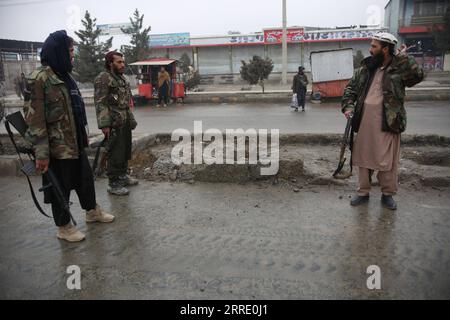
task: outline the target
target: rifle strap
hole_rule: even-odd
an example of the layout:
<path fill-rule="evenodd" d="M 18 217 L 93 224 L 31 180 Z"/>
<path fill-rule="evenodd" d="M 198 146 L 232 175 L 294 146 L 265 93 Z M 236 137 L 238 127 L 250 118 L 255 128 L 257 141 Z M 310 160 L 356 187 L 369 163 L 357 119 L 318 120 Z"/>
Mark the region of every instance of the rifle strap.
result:
<path fill-rule="evenodd" d="M 53 218 L 48 215 L 45 212 L 40 205 L 38 201 L 33 187 L 29 176 L 25 170 L 23 169 L 25 165 L 20 152 L 14 139 L 14 137 L 9 124 L 9 121 L 5 119 L 5 126 L 10 139 L 19 157 L 22 167 L 21 172 L 26 176 L 33 201 L 36 207 L 41 214 L 49 218 Z"/>

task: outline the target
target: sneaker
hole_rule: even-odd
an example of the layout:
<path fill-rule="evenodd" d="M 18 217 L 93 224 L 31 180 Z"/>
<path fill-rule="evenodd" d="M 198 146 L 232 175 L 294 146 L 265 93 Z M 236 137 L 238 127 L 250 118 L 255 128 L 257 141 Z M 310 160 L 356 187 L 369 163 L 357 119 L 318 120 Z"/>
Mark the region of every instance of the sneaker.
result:
<path fill-rule="evenodd" d="M 104 223 L 109 223 L 113 221 L 114 221 L 115 217 L 114 216 L 103 211 L 98 204 L 94 210 L 86 211 L 86 222 L 89 223 L 97 222 Z"/>
<path fill-rule="evenodd" d="M 79 231 L 70 223 L 66 225 L 58 228 L 57 237 L 59 239 L 64 240 L 70 242 L 79 242 L 85 239 L 85 235 Z"/>
<path fill-rule="evenodd" d="M 390 196 L 382 195 L 381 201 L 384 207 L 390 210 L 394 210 L 393 211 L 397 210 L 397 205 L 392 196 Z"/>
<path fill-rule="evenodd" d="M 112 195 L 123 196 L 129 195 L 129 190 L 119 183 L 113 183 L 115 184 L 110 184 L 107 189 L 108 193 Z"/>
<path fill-rule="evenodd" d="M 120 182 L 124 187 L 131 186 L 135 186 L 139 184 L 139 182 L 138 180 L 133 178 L 128 175 L 124 175 L 124 176 L 119 177 Z"/>
<path fill-rule="evenodd" d="M 159 108 L 162 106 L 159 104 L 158 103 L 156 107 Z"/>
<path fill-rule="evenodd" d="M 357 195 L 353 197 L 350 204 L 353 206 L 358 206 L 368 202 L 369 200 L 369 196 L 361 196 Z"/>

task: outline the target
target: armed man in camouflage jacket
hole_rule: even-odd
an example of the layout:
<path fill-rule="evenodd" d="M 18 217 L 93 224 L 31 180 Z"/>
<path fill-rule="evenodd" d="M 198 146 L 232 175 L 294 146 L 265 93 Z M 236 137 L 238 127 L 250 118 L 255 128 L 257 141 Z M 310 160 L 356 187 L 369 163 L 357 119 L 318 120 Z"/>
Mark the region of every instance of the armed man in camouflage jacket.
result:
<path fill-rule="evenodd" d="M 136 128 L 137 123 L 130 109 L 132 101 L 132 96 L 129 84 L 123 75 L 125 68 L 125 62 L 122 54 L 118 52 L 109 52 L 105 58 L 105 65 L 106 71 L 100 73 L 94 81 L 95 91 L 95 103 L 97 116 L 98 126 L 103 132 L 108 143 L 107 168 L 107 172 L 109 180 L 108 193 L 115 195 L 129 195 L 129 190 L 125 187 L 130 186 L 137 185 L 138 181 L 127 175 L 128 169 L 128 162 L 131 158 L 132 139 L 132 135 L 131 131 Z"/>
<path fill-rule="evenodd" d="M 404 104 L 405 92 L 405 87 L 411 87 L 422 81 L 424 77 L 423 71 L 418 65 L 413 57 L 407 55 L 405 46 L 395 55 L 396 38 L 388 33 L 380 33 L 373 37 L 370 50 L 371 56 L 363 61 L 361 68 L 357 70 L 345 90 L 342 102 L 342 112 L 348 117 L 353 114 L 352 122 L 354 132 L 357 132 L 353 152 L 353 165 L 359 167 L 359 187 L 357 195 L 351 200 L 351 205 L 356 206 L 365 203 L 369 200 L 372 172 L 378 171 L 377 178 L 382 188 L 382 203 L 387 209 L 397 210 L 397 205 L 392 196 L 396 194 L 398 187 L 398 167 L 400 155 L 400 135 L 406 130 L 407 120 Z"/>
<path fill-rule="evenodd" d="M 88 143 L 88 139 L 86 129 L 87 123 L 84 103 L 77 86 L 70 73 L 74 56 L 73 39 L 67 36 L 66 31 L 58 31 L 51 34 L 44 43 L 41 54 L 41 60 L 42 66 L 33 72 L 27 78 L 27 89 L 29 93 L 26 97 L 24 107 L 25 119 L 29 127 L 26 134 L 26 139 L 33 147 L 36 158 L 36 169 L 44 173 L 51 168 L 57 179 L 67 200 L 69 199 L 71 190 L 75 190 L 79 198 L 81 206 L 86 212 L 86 222 L 112 222 L 115 217 L 102 211 L 96 202 L 96 198 L 93 175 L 87 156 L 84 150 Z M 86 237 L 70 223 L 70 215 L 66 213 L 58 202 L 53 196 L 53 191 L 46 189 L 44 195 L 46 203 L 51 203 L 55 223 L 59 228 L 57 237 L 70 242 L 77 242 L 82 240 Z M 46 180 L 43 185 L 47 185 Z"/>

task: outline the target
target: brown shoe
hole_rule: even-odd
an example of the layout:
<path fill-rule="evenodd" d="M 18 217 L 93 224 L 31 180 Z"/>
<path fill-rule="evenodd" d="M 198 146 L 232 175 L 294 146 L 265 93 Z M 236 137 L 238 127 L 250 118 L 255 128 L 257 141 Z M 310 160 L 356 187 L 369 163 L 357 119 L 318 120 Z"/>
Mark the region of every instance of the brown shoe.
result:
<path fill-rule="evenodd" d="M 85 239 L 85 235 L 79 231 L 72 225 L 70 223 L 66 225 L 58 228 L 57 238 L 68 241 L 69 242 L 79 242 Z"/>
<path fill-rule="evenodd" d="M 86 222 L 89 223 L 99 222 L 102 223 L 108 223 L 112 222 L 115 218 L 114 216 L 103 211 L 102 210 L 98 204 L 95 209 L 86 212 Z"/>

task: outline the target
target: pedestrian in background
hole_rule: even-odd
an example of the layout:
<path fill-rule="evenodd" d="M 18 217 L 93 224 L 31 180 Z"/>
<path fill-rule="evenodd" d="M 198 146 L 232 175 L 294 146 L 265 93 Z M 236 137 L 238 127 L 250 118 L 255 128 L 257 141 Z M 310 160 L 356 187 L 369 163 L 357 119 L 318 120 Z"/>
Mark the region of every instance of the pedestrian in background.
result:
<path fill-rule="evenodd" d="M 292 88 L 294 94 L 297 94 L 298 107 L 302 106 L 302 112 L 306 111 L 305 110 L 305 102 L 306 98 L 307 86 L 309 82 L 307 77 L 304 73 L 304 67 L 300 66 L 298 70 L 298 73 L 294 76 Z M 298 108 L 294 108 L 297 109 L 294 111 L 298 111 Z"/>
<path fill-rule="evenodd" d="M 24 99 L 25 96 L 26 82 L 25 74 L 22 72 L 20 76 L 16 77 L 14 81 L 15 89 L 17 95 L 20 99 Z"/>
<path fill-rule="evenodd" d="M 165 70 L 165 67 L 161 67 L 160 71 L 158 74 L 158 103 L 157 107 L 160 107 L 162 102 L 163 102 L 163 107 L 167 107 L 168 102 L 169 103 L 170 81 L 170 77 L 169 73 Z"/>

